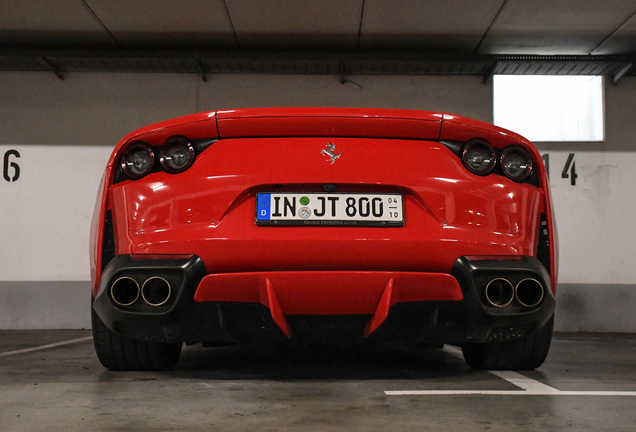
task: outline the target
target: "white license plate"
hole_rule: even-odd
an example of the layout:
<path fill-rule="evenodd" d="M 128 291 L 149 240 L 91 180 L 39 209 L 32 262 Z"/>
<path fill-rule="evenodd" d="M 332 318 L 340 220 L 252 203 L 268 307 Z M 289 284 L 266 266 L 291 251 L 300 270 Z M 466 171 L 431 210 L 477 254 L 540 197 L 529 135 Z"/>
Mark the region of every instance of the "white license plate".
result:
<path fill-rule="evenodd" d="M 256 225 L 291 225 L 314 226 L 404 226 L 403 195 L 397 194 L 334 193 L 258 193 L 256 197 Z"/>

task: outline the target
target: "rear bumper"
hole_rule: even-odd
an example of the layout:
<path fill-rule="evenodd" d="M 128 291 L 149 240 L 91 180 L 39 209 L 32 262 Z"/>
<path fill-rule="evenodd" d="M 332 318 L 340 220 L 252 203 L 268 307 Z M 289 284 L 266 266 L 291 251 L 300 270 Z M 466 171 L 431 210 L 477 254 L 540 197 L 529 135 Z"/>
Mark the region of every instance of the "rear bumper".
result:
<path fill-rule="evenodd" d="M 509 339 L 526 335 L 542 326 L 554 313 L 555 304 L 549 277 L 543 266 L 535 258 L 502 259 L 471 257 L 461 257 L 455 263 L 450 273 L 368 271 L 322 271 L 258 272 L 207 274 L 202 260 L 198 256 L 162 257 L 139 257 L 120 255 L 107 266 L 93 306 L 104 323 L 113 331 L 132 337 L 170 342 L 221 344 L 247 340 L 281 340 L 326 334 L 328 338 L 345 335 L 347 339 L 394 342 L 428 342 L 457 344 Z M 164 305 L 157 307 L 147 304 L 141 295 L 131 305 L 123 306 L 112 300 L 111 285 L 122 276 L 134 279 L 140 287 L 152 276 L 165 278 L 172 287 L 170 298 Z M 513 287 L 520 281 L 530 278 L 540 282 L 544 294 L 540 303 L 530 307 L 522 306 L 516 299 L 503 307 L 497 307 L 489 303 L 484 294 L 487 283 L 495 278 L 506 278 Z"/>
<path fill-rule="evenodd" d="M 402 302 L 458 301 L 462 299 L 462 292 L 455 278 L 448 274 L 401 272 L 348 272 L 344 271 L 322 272 L 277 272 L 214 274 L 204 277 L 199 286 L 195 295 L 195 302 L 224 302 L 261 303 L 269 309 L 273 320 L 288 337 L 292 337 L 292 329 L 284 316 L 291 315 L 357 315 L 372 314 L 373 318 L 365 328 L 364 335 L 368 336 L 385 321 L 391 306 Z"/>

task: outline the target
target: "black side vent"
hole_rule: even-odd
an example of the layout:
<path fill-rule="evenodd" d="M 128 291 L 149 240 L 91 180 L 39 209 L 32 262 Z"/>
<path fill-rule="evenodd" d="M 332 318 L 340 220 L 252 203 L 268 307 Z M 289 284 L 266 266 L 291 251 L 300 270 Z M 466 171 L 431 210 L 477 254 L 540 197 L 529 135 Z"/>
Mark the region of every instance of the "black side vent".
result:
<path fill-rule="evenodd" d="M 108 264 L 115 256 L 115 244 L 114 231 L 111 212 L 108 211 L 105 219 L 103 235 L 101 267 L 102 272 Z"/>
<path fill-rule="evenodd" d="M 548 226 L 545 214 L 541 214 L 540 222 L 537 252 L 537 259 L 543 264 L 547 271 L 551 274 L 550 261 L 550 242 Z"/>

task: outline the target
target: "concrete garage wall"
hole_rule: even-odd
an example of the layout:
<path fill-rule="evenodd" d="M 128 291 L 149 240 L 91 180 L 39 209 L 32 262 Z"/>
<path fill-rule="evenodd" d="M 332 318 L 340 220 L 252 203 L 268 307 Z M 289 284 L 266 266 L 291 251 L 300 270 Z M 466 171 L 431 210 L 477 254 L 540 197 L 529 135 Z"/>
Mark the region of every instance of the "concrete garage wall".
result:
<path fill-rule="evenodd" d="M 542 143 L 536 144 L 542 154 L 549 154 L 551 182 L 560 240 L 560 265 L 557 319 L 557 329 L 564 331 L 614 332 L 636 332 L 636 225 L 636 145 L 635 113 L 636 109 L 636 79 L 621 80 L 618 85 L 605 84 L 605 107 L 606 141 L 601 143 Z M 569 154 L 573 154 L 577 174 L 576 185 L 571 185 L 571 178 L 561 178 Z"/>
<path fill-rule="evenodd" d="M 9 158 L 20 166 L 20 177 L 14 182 L 0 181 L 0 329 L 59 328 L 89 327 L 88 231 L 98 183 L 112 146 L 128 132 L 151 123 L 194 112 L 225 108 L 268 106 L 349 106 L 424 109 L 450 112 L 492 122 L 492 86 L 482 85 L 479 77 L 354 76 L 343 86 L 335 76 L 257 75 L 212 75 L 206 84 L 194 75 L 166 74 L 69 74 L 63 82 L 48 73 L 4 73 L 0 74 L 0 157 L 10 150 L 17 150 L 21 156 Z M 635 108 L 636 81 L 625 79 L 617 86 L 607 86 L 607 142 L 598 144 L 541 144 L 539 148 L 550 156 L 551 178 L 561 242 L 561 269 L 557 329 L 564 331 L 599 331 L 636 332 L 636 321 L 631 315 L 636 305 L 635 250 L 636 230 L 630 227 L 636 213 L 635 173 L 631 168 L 636 157 L 631 148 L 635 136 L 630 117 Z M 578 178 L 574 187 L 560 173 L 570 153 L 574 153 Z"/>
<path fill-rule="evenodd" d="M 18 150 L 20 157 L 11 156 L 9 161 L 20 166 L 20 177 L 14 182 L 0 181 L 0 329 L 90 328 L 89 293 L 88 231 L 99 181 L 113 146 L 124 135 L 142 125 L 193 112 L 197 95 L 196 78 L 188 75 L 161 75 L 75 74 L 62 81 L 49 74 L 35 73 L 0 73 L 0 156 L 4 156 L 8 150 Z M 15 170 L 9 169 L 10 178 Z"/>

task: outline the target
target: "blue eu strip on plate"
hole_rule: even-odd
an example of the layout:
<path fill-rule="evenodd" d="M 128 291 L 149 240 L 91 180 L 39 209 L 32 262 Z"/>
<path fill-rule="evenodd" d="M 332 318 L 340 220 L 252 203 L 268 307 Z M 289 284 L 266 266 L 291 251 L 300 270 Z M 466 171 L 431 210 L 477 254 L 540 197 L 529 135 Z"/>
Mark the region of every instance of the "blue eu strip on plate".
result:
<path fill-rule="evenodd" d="M 257 220 L 270 220 L 270 213 L 271 205 L 270 207 L 271 198 L 270 194 L 258 194 L 258 203 L 257 216 Z"/>

